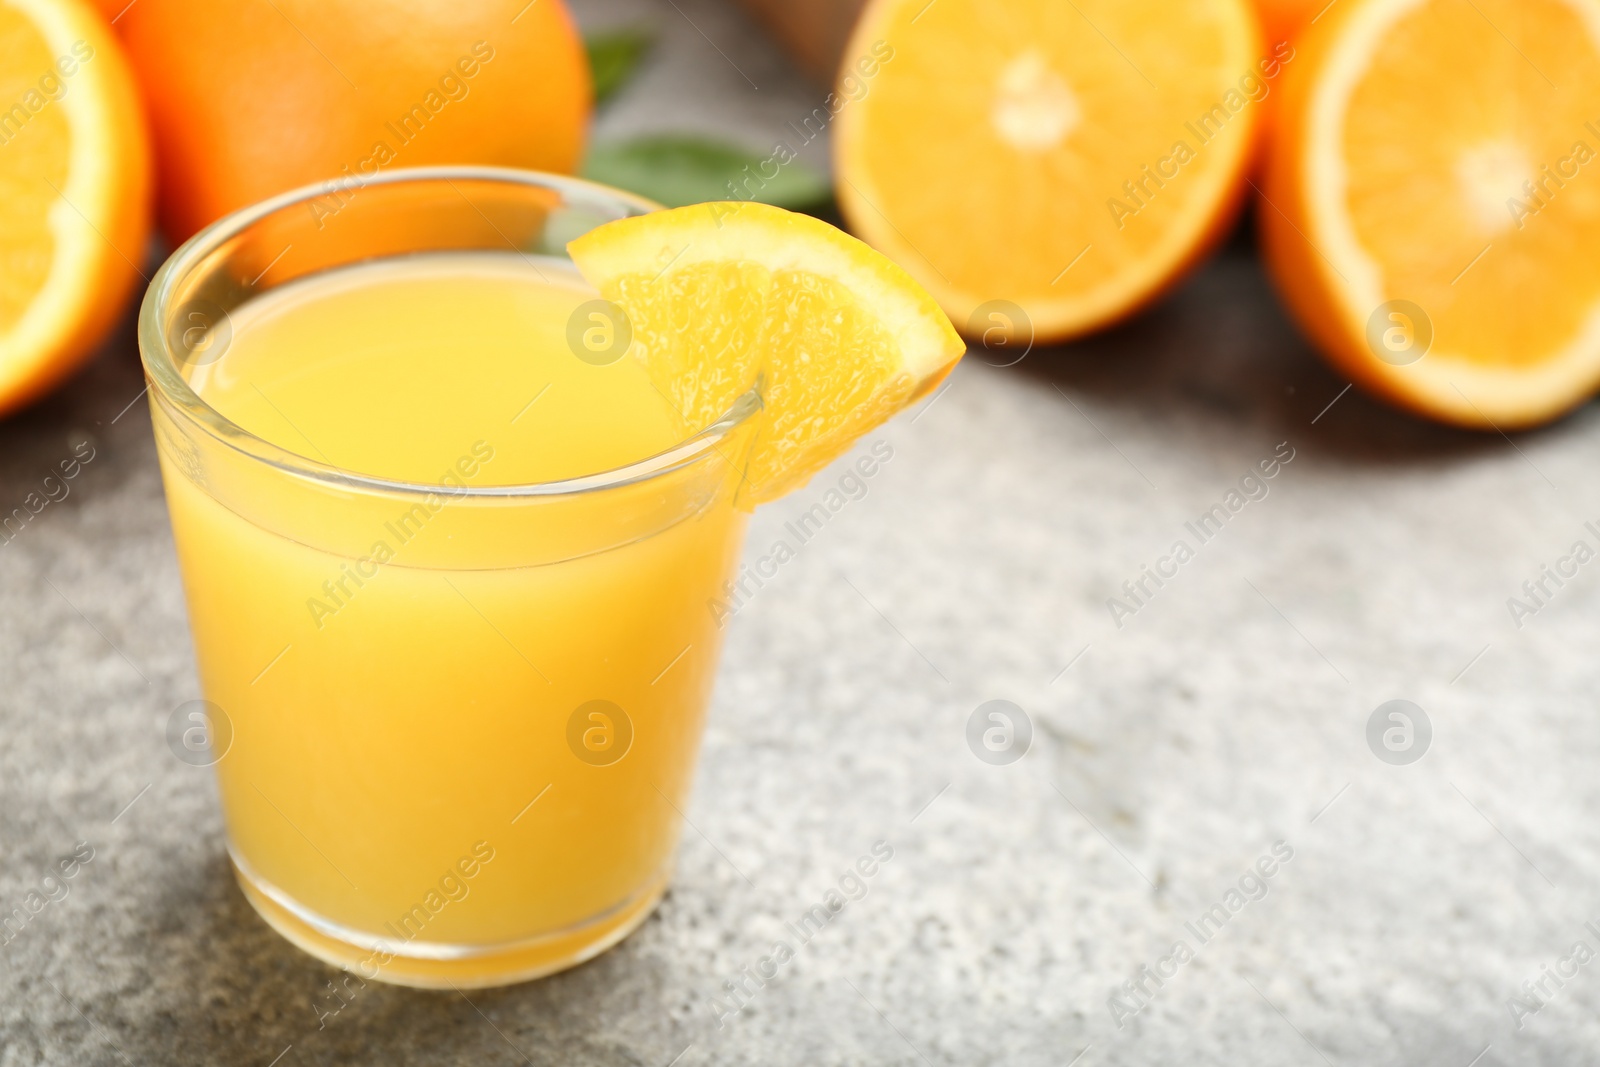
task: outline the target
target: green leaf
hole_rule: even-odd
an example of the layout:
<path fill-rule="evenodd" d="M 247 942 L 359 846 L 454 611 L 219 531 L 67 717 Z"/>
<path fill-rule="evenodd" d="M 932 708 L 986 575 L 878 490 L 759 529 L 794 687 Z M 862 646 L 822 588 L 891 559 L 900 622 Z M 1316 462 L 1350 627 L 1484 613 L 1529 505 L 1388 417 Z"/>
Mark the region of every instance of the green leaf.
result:
<path fill-rule="evenodd" d="M 640 62 L 655 44 L 655 32 L 647 27 L 635 26 L 596 32 L 586 35 L 585 42 L 592 74 L 596 106 L 603 105 L 632 78 Z"/>
<path fill-rule="evenodd" d="M 583 177 L 620 188 L 673 207 L 712 201 L 751 200 L 791 209 L 812 207 L 826 201 L 832 192 L 826 176 L 795 158 L 783 164 L 777 154 L 762 156 L 727 142 L 689 134 L 651 135 L 593 147 L 585 164 Z"/>

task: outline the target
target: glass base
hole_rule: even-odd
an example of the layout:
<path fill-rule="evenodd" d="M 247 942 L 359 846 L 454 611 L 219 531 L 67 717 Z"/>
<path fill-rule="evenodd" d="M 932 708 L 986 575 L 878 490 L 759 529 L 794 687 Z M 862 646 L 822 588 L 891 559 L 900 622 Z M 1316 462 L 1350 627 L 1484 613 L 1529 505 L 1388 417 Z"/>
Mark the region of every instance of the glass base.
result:
<path fill-rule="evenodd" d="M 649 916 L 665 891 L 670 871 L 662 870 L 635 896 L 591 920 L 539 937 L 488 946 L 447 945 L 436 943 L 409 943 L 357 933 L 319 916 L 255 874 L 229 850 L 236 877 L 247 900 L 273 929 L 308 954 L 368 980 L 425 989 L 456 989 L 501 986 L 535 979 L 584 963 L 619 943 Z"/>

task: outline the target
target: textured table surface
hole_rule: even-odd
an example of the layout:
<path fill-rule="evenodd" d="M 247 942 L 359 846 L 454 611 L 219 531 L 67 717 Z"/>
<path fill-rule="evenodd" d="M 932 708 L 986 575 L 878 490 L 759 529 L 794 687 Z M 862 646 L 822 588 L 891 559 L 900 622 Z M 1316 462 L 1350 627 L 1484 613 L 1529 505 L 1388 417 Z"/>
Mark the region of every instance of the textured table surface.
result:
<path fill-rule="evenodd" d="M 1236 246 L 1155 311 L 1110 334 L 1001 369 L 970 359 L 934 401 L 875 435 L 894 455 L 742 610 L 732 624 L 673 891 L 633 938 L 589 965 L 538 983 L 459 997 L 370 985 L 320 1027 L 316 998 L 337 973 L 293 949 L 259 922 L 229 877 L 211 772 L 174 760 L 162 736 L 170 710 L 199 694 L 130 327 L 58 397 L 0 426 L 0 512 L 20 505 L 59 461 L 93 450 L 62 500 L 51 502 L 0 550 L 0 913 L 22 906 L 81 840 L 94 854 L 0 949 L 0 1064 L 871 1064 L 1439 1064 L 1587 1063 L 1600 1042 L 1600 966 L 1573 945 L 1600 950 L 1600 828 L 1596 567 L 1582 569 L 1518 628 L 1506 600 L 1590 533 L 1600 422 L 1591 408 L 1548 430 L 1511 439 L 1425 427 L 1368 402 L 1332 376 L 1289 328 L 1248 250 Z M 712 2 L 639 3 L 582 6 L 593 23 L 646 15 L 664 30 L 663 50 L 601 135 L 663 127 L 731 129 L 759 146 L 813 101 L 746 22 Z M 880 840 L 894 851 L 867 887 L 731 1018 L 724 983 L 757 961 Z M 1016 702 L 1032 724 L 1027 755 L 1008 766 L 980 762 L 966 740 L 973 709 L 995 698 Z M 1391 766 L 1368 747 L 1368 716 L 1396 697 L 1424 708 L 1433 736 L 1420 762 Z M 1187 527 L 1267 458 L 1294 456 L 1204 544 Z M 748 544 L 752 560 L 840 481 L 837 469 L 755 519 Z M 1196 551 L 1137 611 L 1113 621 L 1107 602 L 1183 539 Z M 1541 1002 L 1507 1003 L 1550 970 Z"/>

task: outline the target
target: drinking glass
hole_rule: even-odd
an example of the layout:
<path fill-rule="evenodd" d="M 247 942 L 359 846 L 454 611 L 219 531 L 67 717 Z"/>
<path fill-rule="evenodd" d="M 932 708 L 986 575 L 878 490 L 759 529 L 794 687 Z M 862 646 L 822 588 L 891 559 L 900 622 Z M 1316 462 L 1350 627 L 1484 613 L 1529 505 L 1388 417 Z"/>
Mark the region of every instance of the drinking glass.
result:
<path fill-rule="evenodd" d="M 761 400 L 753 389 L 722 419 L 655 457 L 553 483 L 505 486 L 403 483 L 329 465 L 248 433 L 208 405 L 190 385 L 196 367 L 227 357 L 233 312 L 275 288 L 356 263 L 444 251 L 563 257 L 567 241 L 602 223 L 653 209 L 631 195 L 567 178 L 487 167 L 396 170 L 290 193 L 226 218 L 188 241 L 161 269 L 144 300 L 138 328 L 159 457 L 186 598 L 230 857 L 244 895 L 272 928 L 309 953 L 370 979 L 427 987 L 474 987 L 524 980 L 577 964 L 617 943 L 646 918 L 667 885 L 720 650 L 716 602 L 736 567 L 745 521 L 734 500 Z M 337 589 L 337 619 L 307 609 Z M 350 418 L 383 418 L 352 397 Z"/>

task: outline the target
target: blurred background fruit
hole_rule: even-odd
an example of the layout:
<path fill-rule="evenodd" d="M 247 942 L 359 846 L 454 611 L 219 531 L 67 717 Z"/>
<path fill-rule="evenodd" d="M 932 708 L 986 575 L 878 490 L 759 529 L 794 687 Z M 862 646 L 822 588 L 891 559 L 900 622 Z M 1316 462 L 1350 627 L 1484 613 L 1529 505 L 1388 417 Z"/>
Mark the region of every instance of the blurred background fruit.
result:
<path fill-rule="evenodd" d="M 1326 9 L 1330 7 L 1332 0 L 1253 0 L 1262 25 L 1264 36 L 1269 47 L 1283 41 L 1294 41 L 1303 30 Z"/>
<path fill-rule="evenodd" d="M 12 0 L 0 71 L 0 174 L 16 192 L 0 205 L 0 413 L 41 394 L 85 357 L 120 310 L 143 256 L 150 155 L 136 103 L 141 94 L 154 152 L 160 218 L 174 243 L 224 214 L 295 186 L 326 179 L 354 191 L 364 175 L 392 167 L 471 162 L 574 172 L 675 205 L 720 199 L 758 200 L 838 218 L 925 284 L 968 337 L 1032 344 L 1069 340 L 1124 319 L 1168 291 L 1223 238 L 1256 186 L 1264 257 L 1292 314 L 1340 371 L 1411 412 L 1469 427 L 1531 426 L 1570 411 L 1600 384 L 1600 185 L 1588 178 L 1600 141 L 1600 0 L 1200 0 L 1182 5 L 1141 0 L 733 0 L 766 25 L 824 92 L 812 112 L 782 124 L 778 146 L 653 125 L 585 150 L 594 97 L 621 92 L 648 59 L 659 29 L 642 21 L 580 39 L 562 0 L 466 0 L 446 8 L 409 0 L 135 0 Z M 96 57 L 57 69 L 80 38 Z"/>
<path fill-rule="evenodd" d="M 0 233 L 0 414 L 7 414 L 43 393 L 82 363 L 116 321 L 140 273 L 149 223 L 150 163 L 145 127 L 132 77 L 119 48 L 100 16 L 79 0 L 10 0 L 0 6 Z"/>
<path fill-rule="evenodd" d="M 581 160 L 591 104 L 590 74 L 580 39 L 562 0 L 456 0 L 448 5 L 391 0 L 138 0 L 117 22 L 144 91 L 156 149 L 161 221 L 174 243 L 225 214 L 290 188 L 329 178 L 357 184 L 362 174 L 393 167 L 473 162 L 571 173 Z"/>
<path fill-rule="evenodd" d="M 1300 55 L 1286 73 L 1277 141 L 1269 161 L 1262 233 L 1272 275 L 1296 317 L 1338 368 L 1367 388 L 1416 413 L 1464 426 L 1493 430 L 1534 425 L 1569 411 L 1600 386 L 1600 161 L 1600 0 L 1423 0 L 1342 0 L 1297 41 Z"/>
<path fill-rule="evenodd" d="M 119 19 L 119 16 L 136 0 L 87 0 L 99 10 L 108 22 Z"/>
<path fill-rule="evenodd" d="M 1160 0 L 1084 0 L 1076 5 L 1044 0 L 874 0 L 862 15 L 840 71 L 834 139 L 838 200 L 854 231 L 896 260 L 935 295 L 956 324 L 971 336 L 1027 324 L 1027 337 L 1046 341 L 1070 338 L 1119 320 L 1168 289 L 1227 232 L 1236 214 L 1264 98 L 1280 64 L 1264 58 L 1257 20 L 1245 0 L 1201 0 L 1176 6 Z"/>
<path fill-rule="evenodd" d="M 1290 57 L 1290 62 L 1295 54 L 1294 43 L 1334 0 L 1253 0 L 1260 21 L 1267 50 L 1281 57 Z M 1274 139 L 1281 94 L 1275 93 L 1263 102 L 1262 124 L 1263 128 L 1256 166 L 1251 169 L 1261 172 L 1264 157 Z"/>

